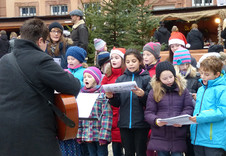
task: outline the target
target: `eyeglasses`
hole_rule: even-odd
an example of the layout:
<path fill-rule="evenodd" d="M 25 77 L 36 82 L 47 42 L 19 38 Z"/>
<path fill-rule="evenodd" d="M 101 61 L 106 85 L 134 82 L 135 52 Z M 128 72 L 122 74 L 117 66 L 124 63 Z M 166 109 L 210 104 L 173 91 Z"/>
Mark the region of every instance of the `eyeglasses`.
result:
<path fill-rule="evenodd" d="M 56 34 L 61 34 L 61 31 L 53 31 L 55 30 L 49 32 Z"/>

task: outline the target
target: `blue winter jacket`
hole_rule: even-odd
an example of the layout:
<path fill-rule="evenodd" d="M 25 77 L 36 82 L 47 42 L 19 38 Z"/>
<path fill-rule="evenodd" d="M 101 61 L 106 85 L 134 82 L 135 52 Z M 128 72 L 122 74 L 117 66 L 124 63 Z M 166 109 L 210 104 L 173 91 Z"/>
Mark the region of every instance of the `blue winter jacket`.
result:
<path fill-rule="evenodd" d="M 79 67 L 74 69 L 70 68 L 67 69 L 71 72 L 72 75 L 73 73 L 74 77 L 78 78 L 80 82 L 81 86 L 81 88 L 84 87 L 83 78 L 83 73 L 86 68 L 85 68 L 81 66 Z"/>
<path fill-rule="evenodd" d="M 214 148 L 221 148 L 225 150 L 226 150 L 226 95 L 226 76 L 224 72 L 224 70 L 221 75 L 217 78 L 213 80 L 209 80 L 207 86 L 203 85 L 198 90 L 197 95 L 197 99 L 195 109 L 193 115 L 194 117 L 196 114 L 197 123 L 199 124 L 193 124 L 190 129 L 191 131 L 191 140 L 192 144 L 202 146 Z M 202 83 L 201 78 L 200 81 Z"/>

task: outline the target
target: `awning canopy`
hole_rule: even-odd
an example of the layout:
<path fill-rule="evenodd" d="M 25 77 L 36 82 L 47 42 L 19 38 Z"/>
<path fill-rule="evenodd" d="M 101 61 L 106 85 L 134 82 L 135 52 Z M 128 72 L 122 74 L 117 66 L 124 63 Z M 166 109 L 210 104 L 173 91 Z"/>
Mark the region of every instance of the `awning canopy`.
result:
<path fill-rule="evenodd" d="M 167 13 L 160 15 L 153 15 L 152 18 L 160 18 L 161 22 L 163 20 L 176 20 L 180 19 L 186 21 L 196 21 L 202 18 L 214 16 L 218 16 L 222 19 L 226 18 L 226 9 L 214 9 L 216 10 L 211 10 L 197 11 L 182 13 L 171 13 L 167 14 Z"/>

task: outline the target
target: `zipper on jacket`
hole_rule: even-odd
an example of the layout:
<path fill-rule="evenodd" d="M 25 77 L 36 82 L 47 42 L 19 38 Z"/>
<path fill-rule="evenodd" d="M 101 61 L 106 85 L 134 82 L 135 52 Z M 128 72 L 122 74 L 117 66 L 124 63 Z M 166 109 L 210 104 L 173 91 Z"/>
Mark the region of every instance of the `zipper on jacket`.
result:
<path fill-rule="evenodd" d="M 210 126 L 210 140 L 212 140 L 212 131 L 213 123 L 211 123 Z"/>
<path fill-rule="evenodd" d="M 201 109 L 204 95 L 207 88 L 205 88 L 202 98 L 200 106 L 199 113 L 201 112 Z M 195 137 L 194 142 L 194 146 L 195 144 L 195 143 L 197 135 L 197 130 L 198 124 L 196 124 Z"/>
<path fill-rule="evenodd" d="M 131 127 L 132 123 L 132 90 L 130 93 L 130 116 L 129 129 L 131 129 L 132 125 Z M 134 74 L 132 74 L 132 81 L 134 81 Z"/>

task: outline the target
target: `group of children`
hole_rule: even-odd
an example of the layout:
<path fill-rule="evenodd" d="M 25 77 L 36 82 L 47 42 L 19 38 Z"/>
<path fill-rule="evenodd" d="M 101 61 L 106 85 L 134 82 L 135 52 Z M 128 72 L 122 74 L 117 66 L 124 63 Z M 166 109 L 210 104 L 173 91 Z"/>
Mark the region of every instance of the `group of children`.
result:
<path fill-rule="evenodd" d="M 84 49 L 74 46 L 68 48 L 66 54 L 68 65 L 67 71 L 79 79 L 82 85 L 81 92 L 86 93 L 100 93 L 98 97 L 89 117 L 96 118 L 100 116 L 99 120 L 80 120 L 77 138 L 68 143 L 66 140 L 60 143 L 74 144 L 78 143 L 87 148 L 90 156 L 108 156 L 108 143 L 112 142 L 112 147 L 114 156 L 119 156 L 123 155 L 123 147 L 126 155 L 147 155 L 152 156 L 157 154 L 159 156 L 182 156 L 184 152 L 188 151 L 185 155 L 206 156 L 222 155 L 226 149 L 225 135 L 226 117 L 226 78 L 225 73 L 222 69 L 223 65 L 222 60 L 217 56 L 212 55 L 205 58 L 198 62 L 199 66 L 198 71 L 192 64 L 192 58 L 188 50 L 184 48 L 186 43 L 182 40 L 178 43 L 172 36 L 169 43 L 171 56 L 169 55 L 168 61 L 160 62 L 160 52 L 161 46 L 159 43 L 149 42 L 143 48 L 143 54 L 135 49 L 114 48 L 108 53 L 106 42 L 100 39 L 95 39 L 94 44 L 97 51 L 97 67 L 88 67 L 84 62 L 87 53 Z M 136 81 L 137 85 L 133 90 L 127 92 L 117 93 L 105 92 L 100 85 L 123 82 L 128 81 Z M 182 115 L 187 114 L 193 116 L 189 119 L 195 123 L 190 126 L 190 131 L 188 125 L 179 125 L 167 126 L 167 122 L 162 122 L 160 119 Z M 200 72 L 200 76 L 196 73 Z M 150 134 L 150 139 L 147 135 Z M 194 145 L 194 150 L 192 144 Z"/>

